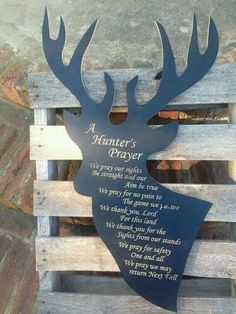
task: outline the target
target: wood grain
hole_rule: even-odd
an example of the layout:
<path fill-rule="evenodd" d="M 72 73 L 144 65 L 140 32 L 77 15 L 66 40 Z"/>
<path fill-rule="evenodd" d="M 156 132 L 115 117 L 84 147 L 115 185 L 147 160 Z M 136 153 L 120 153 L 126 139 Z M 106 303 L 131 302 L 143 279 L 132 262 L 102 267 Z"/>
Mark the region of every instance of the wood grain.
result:
<path fill-rule="evenodd" d="M 180 125 L 179 128 L 178 135 L 171 145 L 163 151 L 150 155 L 148 159 L 155 160 L 232 160 L 236 159 L 236 125 L 226 125 Z M 81 151 L 79 148 L 70 138 L 66 131 L 64 126 L 31 126 L 30 131 L 30 138 L 31 154 L 30 156 L 32 160 L 82 160 L 82 155 Z"/>
<path fill-rule="evenodd" d="M 235 79 L 236 73 L 236 64 L 225 64 L 223 65 L 214 65 L 205 77 L 187 91 L 175 99 L 167 105 L 166 110 L 178 108 L 188 108 L 190 104 L 192 108 L 199 107 L 203 107 L 207 108 L 207 104 L 219 104 L 236 102 L 236 83 Z M 31 108 L 40 108 L 79 107 L 80 105 L 76 98 L 65 88 L 53 74 L 49 73 L 33 73 L 29 75 L 29 87 Z M 126 89 L 128 81 L 138 74 L 140 79 L 137 89 L 136 94 L 137 99 L 140 104 L 147 102 L 157 91 L 159 82 L 153 79 L 156 74 L 156 69 L 147 68 L 147 69 L 140 68 L 136 69 L 113 69 L 107 70 L 113 79 L 115 84 L 115 92 L 114 107 L 120 111 L 127 111 Z M 105 92 L 104 74 L 104 70 L 97 70 L 93 71 L 85 71 L 83 75 L 84 84 L 91 98 L 98 102 L 102 100 Z M 179 69 L 179 74 L 184 69 Z"/>
<path fill-rule="evenodd" d="M 81 237 L 42 237 L 36 239 L 36 259 L 37 269 L 41 271 L 49 270 L 50 271 L 70 271 L 74 270 L 83 271 L 119 271 L 117 264 L 109 251 L 99 237 Z M 228 241 L 201 241 L 199 240 L 194 242 L 192 249 L 188 258 L 184 273 L 185 275 L 201 277 L 234 278 L 236 278 L 236 243 L 226 242 Z"/>
<path fill-rule="evenodd" d="M 228 109 L 229 113 L 229 123 L 233 124 L 231 125 L 236 125 L 236 103 L 234 104 L 230 104 Z M 229 161 L 228 165 L 228 169 L 229 175 L 232 179 L 233 180 L 236 182 L 236 157 L 235 160 L 231 161 Z"/>
<path fill-rule="evenodd" d="M 37 179 L 42 180 L 55 180 L 57 177 L 57 161 L 39 160 L 36 163 L 36 175 Z M 38 235 L 41 236 L 58 235 L 59 229 L 58 217 L 46 217 L 38 216 L 37 223 Z M 59 289 L 60 274 L 53 272 L 39 272 L 39 282 L 40 290 L 45 291 L 55 291 L 55 289 Z M 54 109 L 34 109 L 34 115 L 35 125 L 46 125 L 55 124 L 55 120 L 56 118 Z"/>
<path fill-rule="evenodd" d="M 39 181 L 34 181 L 34 214 L 44 216 L 63 216 L 86 217 L 92 217 L 92 202 L 91 197 L 87 197 L 79 194 L 74 190 L 73 182 L 67 181 Z M 205 200 L 213 203 L 213 205 L 204 221 L 236 222 L 236 213 L 235 209 L 236 199 L 236 185 L 219 185 L 197 184 L 162 184 L 171 190 Z"/>
<path fill-rule="evenodd" d="M 45 293 L 41 292 L 38 296 L 38 314 L 43 314 L 47 313 L 54 314 L 62 314 L 66 313 L 75 314 L 103 314 L 107 313 L 124 314 L 161 314 L 174 313 L 160 308 L 147 301 L 140 296 L 130 295 L 115 296 L 99 294 L 85 294 L 63 293 Z M 216 298 L 195 298 L 179 297 L 177 304 L 179 314 L 198 314 L 209 313 L 220 314 L 224 313 L 231 314 L 235 314 L 236 303 L 236 299 L 228 297 Z"/>
<path fill-rule="evenodd" d="M 236 187 L 236 159 L 233 161 L 229 161 L 228 164 L 228 172 L 230 177 L 234 182 Z M 232 104 L 230 104 L 228 109 L 229 113 L 229 123 L 236 125 L 236 103 Z M 231 223 L 230 226 L 230 237 L 232 241 L 236 241 L 236 223 Z M 236 280 L 232 280 L 231 285 L 232 283 L 232 297 L 233 295 L 236 299 Z"/>

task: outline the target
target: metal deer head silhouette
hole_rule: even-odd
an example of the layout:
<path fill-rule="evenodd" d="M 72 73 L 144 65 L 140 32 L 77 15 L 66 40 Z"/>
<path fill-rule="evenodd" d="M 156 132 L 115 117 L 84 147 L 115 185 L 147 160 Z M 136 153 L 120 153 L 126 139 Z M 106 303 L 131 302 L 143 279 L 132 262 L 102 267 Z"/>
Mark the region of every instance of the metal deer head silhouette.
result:
<path fill-rule="evenodd" d="M 170 310 L 176 310 L 177 293 L 188 255 L 199 227 L 212 204 L 204 201 L 168 190 L 150 177 L 146 168 L 147 155 L 164 149 L 170 145 L 177 135 L 178 123 L 174 122 L 155 128 L 151 128 L 146 124 L 150 118 L 166 106 L 166 104 L 198 82 L 209 70 L 214 62 L 218 51 L 218 37 L 216 27 L 211 18 L 209 24 L 208 46 L 203 55 L 198 50 L 197 24 L 195 15 L 193 21 L 193 27 L 188 56 L 188 64 L 185 70 L 181 75 L 177 77 L 175 61 L 168 37 L 162 25 L 156 22 L 161 37 L 163 48 L 163 67 L 162 76 L 159 88 L 155 96 L 142 106 L 137 104 L 135 92 L 138 81 L 138 76 L 134 77 L 127 86 L 128 117 L 122 124 L 112 124 L 109 118 L 114 96 L 114 83 L 108 73 L 104 73 L 106 88 L 105 95 L 101 103 L 95 103 L 87 94 L 83 83 L 81 71 L 83 57 L 93 35 L 97 21 L 91 25 L 79 43 L 68 65 L 63 65 L 62 54 L 65 42 L 65 26 L 61 17 L 58 39 L 54 40 L 50 38 L 48 16 L 46 10 L 43 25 L 43 46 L 47 61 L 51 69 L 58 79 L 76 96 L 82 107 L 82 114 L 78 117 L 67 111 L 63 111 L 66 130 L 71 138 L 81 149 L 83 156 L 83 161 L 75 180 L 74 186 L 77 192 L 84 195 L 92 196 L 94 222 L 98 232 L 115 259 L 126 282 L 141 295 L 148 300 L 157 305 Z"/>

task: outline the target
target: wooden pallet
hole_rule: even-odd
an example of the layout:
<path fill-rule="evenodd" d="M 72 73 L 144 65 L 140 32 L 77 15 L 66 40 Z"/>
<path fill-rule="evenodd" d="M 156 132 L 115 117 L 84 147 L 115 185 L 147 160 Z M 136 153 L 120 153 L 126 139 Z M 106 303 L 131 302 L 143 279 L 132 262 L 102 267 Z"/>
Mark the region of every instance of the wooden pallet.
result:
<path fill-rule="evenodd" d="M 106 248 L 99 237 L 78 236 L 74 237 L 60 237 L 58 216 L 92 217 L 91 198 L 79 195 L 74 191 L 72 182 L 57 181 L 57 160 L 81 160 L 82 156 L 81 151 L 71 140 L 62 125 L 56 125 L 55 108 L 74 108 L 80 106 L 78 102 L 53 75 L 45 73 L 29 74 L 30 102 L 35 114 L 35 125 L 31 127 L 31 159 L 36 160 L 37 179 L 34 186 L 34 214 L 38 216 L 38 236 L 36 240 L 36 262 L 40 277 L 40 289 L 38 297 L 38 313 L 97 313 L 167 313 L 137 295 L 127 286 L 122 278 L 108 277 L 109 273 L 119 272 L 117 265 L 110 253 Z M 208 200 L 215 203 L 204 221 L 231 222 L 231 241 L 213 241 L 196 240 L 189 256 L 184 274 L 190 276 L 205 277 L 205 279 L 182 280 L 178 303 L 179 313 L 236 313 L 235 287 L 236 271 L 236 227 L 236 185 L 166 184 L 170 189 Z M 168 105 L 168 109 L 215 108 L 228 106 L 230 124 L 188 125 L 181 125 L 176 140 L 165 150 L 150 156 L 150 160 L 227 160 L 229 165 L 229 174 L 236 182 L 236 65 L 215 65 L 204 79 Z M 114 80 L 117 91 L 114 112 L 127 112 L 125 94 L 126 83 L 133 77 L 138 74 L 141 80 L 137 93 L 138 100 L 142 103 L 153 95 L 158 83 L 152 79 L 156 71 L 151 69 L 129 69 L 125 70 L 108 70 Z M 100 100 L 104 91 L 103 71 L 90 71 L 84 73 L 85 83 L 89 94 L 96 100 Z M 71 271 L 102 272 L 103 276 L 69 275 Z"/>

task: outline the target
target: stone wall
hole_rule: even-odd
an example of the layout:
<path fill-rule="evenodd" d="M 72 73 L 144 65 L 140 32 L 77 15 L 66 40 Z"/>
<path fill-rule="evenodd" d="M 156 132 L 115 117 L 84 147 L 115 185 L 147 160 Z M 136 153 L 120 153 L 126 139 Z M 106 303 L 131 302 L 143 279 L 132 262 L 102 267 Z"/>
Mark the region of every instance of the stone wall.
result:
<path fill-rule="evenodd" d="M 91 23 L 98 17 L 99 21 L 93 41 L 85 58 L 84 67 L 90 69 L 143 67 L 161 67 L 162 57 L 160 39 L 153 21 L 158 20 L 165 26 L 172 43 L 178 65 L 184 65 L 190 36 L 193 12 L 197 14 L 199 21 L 199 33 L 201 48 L 205 48 L 207 33 L 208 16 L 212 16 L 217 24 L 220 36 L 220 48 L 217 62 L 234 62 L 236 58 L 236 32 L 235 28 L 236 12 L 236 0 L 177 0 L 149 0 L 121 0 L 117 1 L 111 0 L 102 1 L 92 0 L 75 0 L 65 1 L 39 0 L 6 1 L 0 0 L 0 7 L 0 97 L 25 106 L 28 102 L 26 72 L 48 70 L 42 50 L 41 37 L 41 28 L 45 5 L 48 6 L 53 36 L 56 36 L 59 23 L 59 15 L 63 16 L 67 29 L 67 40 L 64 55 L 65 61 L 69 59 L 78 41 Z"/>

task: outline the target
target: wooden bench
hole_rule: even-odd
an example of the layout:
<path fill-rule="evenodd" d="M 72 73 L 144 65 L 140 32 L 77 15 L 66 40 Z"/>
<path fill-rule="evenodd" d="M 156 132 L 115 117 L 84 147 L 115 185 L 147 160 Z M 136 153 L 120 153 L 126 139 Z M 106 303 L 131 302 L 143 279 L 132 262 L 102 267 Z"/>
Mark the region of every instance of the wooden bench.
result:
<path fill-rule="evenodd" d="M 38 296 L 38 313 L 97 313 L 167 313 L 135 294 L 119 276 L 114 276 L 114 272 L 120 272 L 115 261 L 99 237 L 75 236 L 59 237 L 59 216 L 92 217 L 91 198 L 79 195 L 73 190 L 73 182 L 57 181 L 57 160 L 82 160 L 81 150 L 71 141 L 63 125 L 56 125 L 56 108 L 79 108 L 79 103 L 73 96 L 52 74 L 44 73 L 29 74 L 30 102 L 35 114 L 35 125 L 30 128 L 31 152 L 31 159 L 36 160 L 37 179 L 34 186 L 34 214 L 38 216 L 38 236 L 36 240 L 36 266 L 40 276 L 40 288 Z M 171 189 L 210 201 L 214 204 L 205 220 L 219 222 L 231 222 L 231 240 L 196 240 L 189 256 L 184 274 L 203 278 L 182 279 L 178 302 L 179 313 L 236 313 L 235 287 L 236 271 L 236 201 L 236 185 L 196 184 L 167 184 Z M 150 160 L 228 160 L 230 178 L 236 181 L 236 65 L 215 65 L 203 80 L 169 104 L 166 109 L 215 108 L 229 106 L 229 124 L 213 124 L 181 125 L 176 140 L 165 150 L 150 156 Z M 127 112 L 125 93 L 126 83 L 138 73 L 141 79 L 137 94 L 140 103 L 150 98 L 157 87 L 158 82 L 152 79 L 157 71 L 153 69 L 128 69 L 124 70 L 108 70 L 114 81 L 117 92 L 113 112 Z M 103 71 L 90 71 L 84 73 L 84 81 L 89 94 L 97 101 L 102 97 L 104 88 Z M 87 271 L 91 275 L 82 275 Z M 76 275 L 71 271 L 77 271 Z M 113 276 L 108 275 L 112 272 Z"/>

